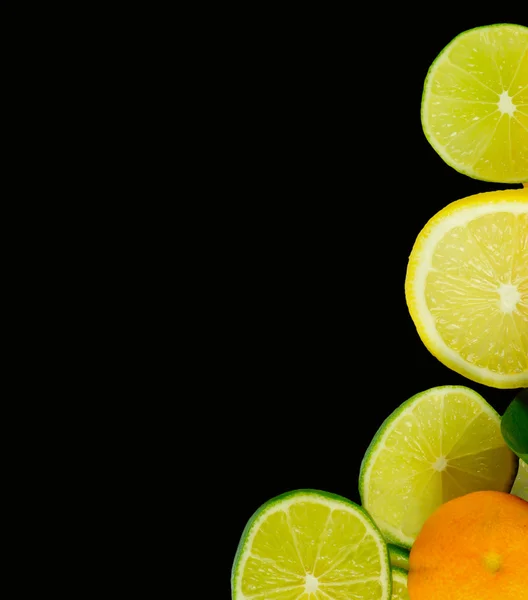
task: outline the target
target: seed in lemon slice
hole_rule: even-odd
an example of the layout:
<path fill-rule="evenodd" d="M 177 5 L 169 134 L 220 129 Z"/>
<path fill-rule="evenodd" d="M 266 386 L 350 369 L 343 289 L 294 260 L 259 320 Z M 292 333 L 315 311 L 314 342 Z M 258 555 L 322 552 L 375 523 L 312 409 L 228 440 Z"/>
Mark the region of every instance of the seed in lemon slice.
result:
<path fill-rule="evenodd" d="M 523 461 L 519 459 L 519 468 L 518 473 L 511 491 L 511 494 L 515 495 L 527 501 L 528 501 L 528 465 Z"/>
<path fill-rule="evenodd" d="M 453 202 L 440 211 L 429 221 L 418 235 L 409 258 L 405 284 L 405 295 L 410 314 L 422 341 L 432 354 L 451 369 L 474 381 L 497 388 L 528 387 L 528 188 L 481 193 Z"/>
<path fill-rule="evenodd" d="M 388 544 L 389 555 L 391 567 L 396 567 L 408 571 L 409 567 L 409 550 L 400 547 L 393 544 Z"/>
<path fill-rule="evenodd" d="M 444 161 L 458 171 L 476 179 L 496 182 L 511 183 L 528 181 L 528 28 L 520 25 L 508 24 L 497 24 L 468 30 L 455 37 L 440 53 L 432 64 L 425 79 L 421 112 L 423 130 L 429 142 Z"/>
<path fill-rule="evenodd" d="M 400 568 L 392 568 L 392 580 L 393 584 L 392 593 L 392 600 L 409 600 L 409 596 L 407 586 L 408 572 Z"/>
<path fill-rule="evenodd" d="M 363 506 L 389 542 L 407 548 L 411 547 L 427 518 L 442 504 L 454 498 L 474 491 L 487 490 L 509 492 L 517 471 L 518 459 L 503 440 L 500 427 L 500 416 L 479 394 L 464 386 L 443 386 L 429 389 L 412 397 L 395 410 L 381 425 L 368 448 L 361 464 L 359 486 Z"/>
<path fill-rule="evenodd" d="M 364 510 L 351 501 L 336 495 L 314 490 L 296 490 L 272 499 L 258 509 L 248 523 L 242 535 L 233 565 L 231 584 L 233 600 L 348 600 L 352 598 L 359 600 L 389 600 L 391 596 L 391 578 L 387 547 L 381 533 Z"/>

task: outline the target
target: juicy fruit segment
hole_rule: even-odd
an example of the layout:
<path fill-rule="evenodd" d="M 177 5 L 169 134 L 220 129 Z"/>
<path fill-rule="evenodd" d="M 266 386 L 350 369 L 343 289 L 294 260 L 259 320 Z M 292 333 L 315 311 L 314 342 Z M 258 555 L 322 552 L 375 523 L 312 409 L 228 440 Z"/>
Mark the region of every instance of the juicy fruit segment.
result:
<path fill-rule="evenodd" d="M 370 519 L 360 507 L 338 496 L 307 490 L 302 490 L 281 496 L 267 503 L 255 515 L 243 534 L 233 569 L 232 585 L 233 599 L 240 600 L 303 600 L 389 599 L 391 588 L 387 548 L 380 533 Z"/>
<path fill-rule="evenodd" d="M 511 388 L 528 386 L 528 188 L 521 190 L 508 190 L 479 194 L 453 203 L 434 216 L 419 234 L 410 256 L 406 280 L 406 297 L 411 316 L 424 343 L 435 356 L 449 367 L 475 381 L 496 387 Z"/>
<path fill-rule="evenodd" d="M 518 473 L 511 491 L 511 494 L 515 495 L 523 499 L 528 502 L 528 465 L 523 461 L 519 459 L 519 468 Z"/>
<path fill-rule="evenodd" d="M 406 570 L 408 570 L 409 566 L 409 552 L 408 550 L 392 544 L 388 544 L 387 547 L 389 551 L 389 556 L 391 567 Z"/>
<path fill-rule="evenodd" d="M 407 587 L 408 575 L 406 571 L 402 569 L 398 568 L 392 568 L 392 580 L 393 584 L 392 591 L 392 600 L 409 600 L 409 596 Z"/>
<path fill-rule="evenodd" d="M 360 480 L 360 492 L 363 504 L 388 541 L 410 548 L 428 517 L 442 504 L 454 498 L 479 490 L 495 490 L 509 492 L 517 469 L 517 458 L 505 443 L 501 433 L 499 415 L 479 394 L 463 386 L 442 386 L 420 393 L 403 403 L 381 426 L 368 449 L 361 467 Z"/>
<path fill-rule="evenodd" d="M 520 182 L 528 180 L 528 27 L 503 24 L 476 28 L 462 33 L 444 48 L 432 65 L 426 79 L 422 104 L 422 124 L 428 140 L 438 153 L 450 166 L 474 178 L 497 182 Z"/>
<path fill-rule="evenodd" d="M 528 503 L 510 494 L 490 491 L 481 491 L 458 498 L 441 506 L 425 523 L 410 553 L 410 568 L 408 578 L 409 595 L 414 600 L 445 600 L 449 598 L 469 600 L 524 600 L 528 599 L 526 558 L 528 554 Z"/>
<path fill-rule="evenodd" d="M 432 268 L 426 279 L 425 296 L 428 309 L 435 320 L 437 331 L 448 347 L 456 348 L 463 359 L 477 366 L 499 373 L 525 373 L 528 367 L 528 206 L 526 214 L 499 212 L 476 217 L 465 225 L 454 227 L 438 242 L 432 260 Z M 482 332 L 487 332 L 485 338 L 480 337 Z"/>

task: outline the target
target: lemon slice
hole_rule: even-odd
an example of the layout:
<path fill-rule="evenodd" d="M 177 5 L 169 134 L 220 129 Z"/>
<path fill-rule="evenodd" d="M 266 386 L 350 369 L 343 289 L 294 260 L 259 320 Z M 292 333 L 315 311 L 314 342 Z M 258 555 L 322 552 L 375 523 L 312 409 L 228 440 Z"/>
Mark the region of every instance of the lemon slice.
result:
<path fill-rule="evenodd" d="M 362 504 L 389 542 L 405 548 L 410 548 L 428 517 L 442 504 L 454 498 L 474 491 L 489 490 L 509 492 L 517 472 L 518 459 L 503 439 L 500 426 L 500 415 L 478 394 L 465 386 L 443 386 L 429 389 L 414 396 L 402 404 L 383 422 L 368 448 L 361 465 L 359 487 Z"/>
<path fill-rule="evenodd" d="M 517 476 L 511 491 L 511 494 L 515 495 L 527 501 L 528 501 L 528 465 L 523 461 L 519 459 L 519 468 Z"/>
<path fill-rule="evenodd" d="M 451 203 L 435 215 L 425 226 L 417 237 L 409 259 L 405 284 L 405 295 L 410 314 L 421 339 L 430 352 L 451 369 L 474 381 L 497 388 L 528 387 L 528 188 L 482 193 Z"/>
<path fill-rule="evenodd" d="M 400 568 L 392 568 L 392 579 L 393 585 L 392 596 L 392 600 L 409 600 L 409 596 L 407 587 L 407 583 L 408 573 L 404 570 Z"/>
<path fill-rule="evenodd" d="M 409 550 L 400 547 L 392 544 L 388 544 L 389 555 L 391 567 L 396 567 L 408 571 L 409 569 L 409 558 L 410 554 Z"/>
<path fill-rule="evenodd" d="M 461 33 L 444 48 L 432 64 L 425 79 L 421 113 L 423 130 L 429 142 L 445 162 L 458 171 L 476 179 L 507 183 L 528 181 L 528 28 L 520 25 L 498 24 L 472 29 Z"/>
<path fill-rule="evenodd" d="M 274 498 L 261 507 L 249 521 L 242 535 L 233 566 L 231 583 L 233 600 L 351 600 L 389 600 L 391 596 L 391 578 L 387 547 L 381 533 L 363 509 L 345 498 L 324 492 L 311 490 L 297 490 Z"/>

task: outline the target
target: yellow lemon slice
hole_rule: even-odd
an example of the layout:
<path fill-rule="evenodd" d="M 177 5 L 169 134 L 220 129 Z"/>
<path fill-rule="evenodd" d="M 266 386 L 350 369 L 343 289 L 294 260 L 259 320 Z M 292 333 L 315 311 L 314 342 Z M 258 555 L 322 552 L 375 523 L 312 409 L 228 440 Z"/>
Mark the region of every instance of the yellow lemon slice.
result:
<path fill-rule="evenodd" d="M 436 214 L 419 233 L 411 252 L 406 273 L 405 292 L 408 309 L 421 339 L 430 352 L 451 369 L 474 381 L 497 388 L 511 388 L 528 387 L 528 188 L 482 193 L 453 202 Z"/>

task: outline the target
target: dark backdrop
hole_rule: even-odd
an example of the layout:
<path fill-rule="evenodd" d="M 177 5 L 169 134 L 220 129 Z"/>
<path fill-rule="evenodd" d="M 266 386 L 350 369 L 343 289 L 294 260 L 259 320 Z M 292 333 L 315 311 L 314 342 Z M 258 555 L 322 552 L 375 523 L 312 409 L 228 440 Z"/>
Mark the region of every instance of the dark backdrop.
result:
<path fill-rule="evenodd" d="M 233 86 L 239 91 L 225 126 L 236 149 L 226 173 L 234 197 L 241 199 L 227 210 L 235 234 L 225 240 L 230 249 L 229 267 L 233 275 L 221 357 L 227 362 L 221 378 L 230 417 L 223 447 L 227 449 L 225 505 L 229 505 L 228 541 L 224 544 L 229 569 L 242 531 L 253 512 L 274 495 L 298 488 L 315 488 L 341 494 L 359 503 L 357 481 L 362 457 L 376 430 L 391 411 L 413 394 L 437 385 L 464 384 L 481 393 L 501 414 L 515 391 L 492 389 L 466 380 L 437 361 L 422 344 L 408 313 L 404 296 L 404 281 L 408 256 L 416 237 L 429 218 L 449 203 L 470 194 L 508 187 L 473 180 L 450 169 L 429 145 L 421 129 L 420 110 L 422 87 L 429 65 L 453 36 L 472 27 L 499 22 L 527 24 L 528 18 L 504 13 L 464 19 L 453 16 L 453 8 L 439 20 L 424 4 L 421 16 L 373 10 L 367 18 L 315 13 L 261 15 L 237 33 L 230 58 L 235 65 Z"/>

